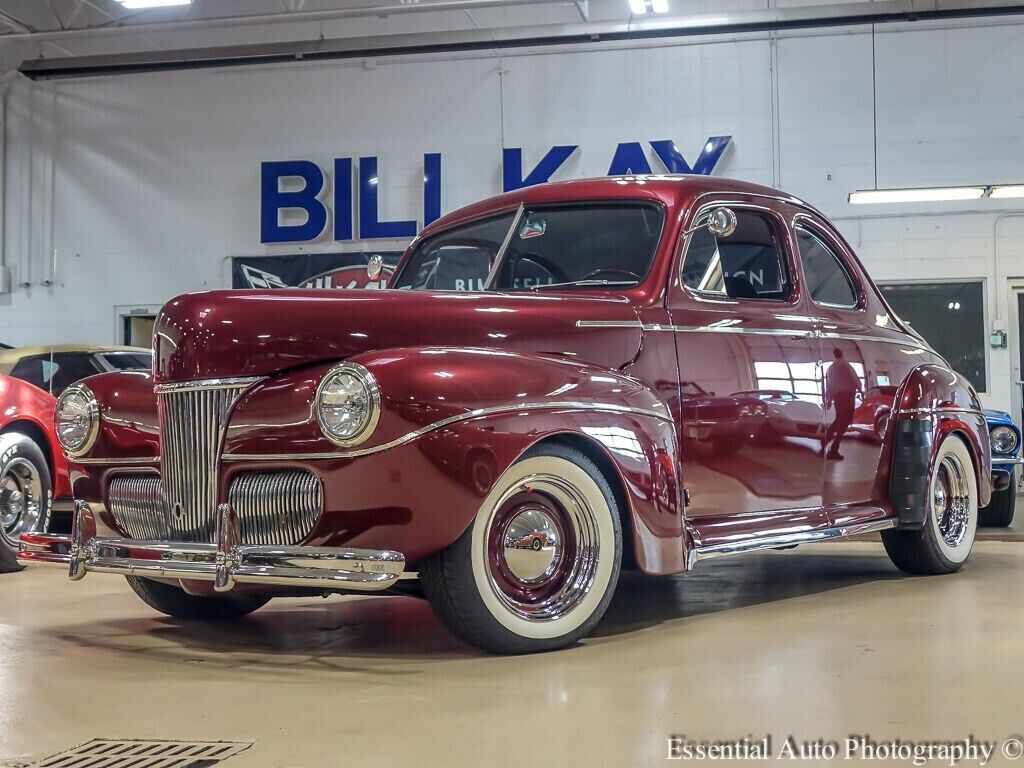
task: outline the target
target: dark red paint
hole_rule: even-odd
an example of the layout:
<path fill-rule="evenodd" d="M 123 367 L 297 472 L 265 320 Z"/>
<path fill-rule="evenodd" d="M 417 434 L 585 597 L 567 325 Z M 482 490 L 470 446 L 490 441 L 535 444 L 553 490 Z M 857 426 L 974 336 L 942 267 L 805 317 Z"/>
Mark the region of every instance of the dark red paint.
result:
<path fill-rule="evenodd" d="M 685 571 L 688 548 L 732 541 L 738 538 L 814 529 L 892 517 L 887 490 L 895 420 L 895 411 L 946 405 L 981 410 L 975 391 L 890 312 L 842 236 L 814 208 L 765 187 L 706 177 L 578 180 L 518 190 L 455 212 L 428 227 L 417 240 L 461 222 L 527 204 L 558 201 L 643 199 L 666 208 L 666 225 L 649 276 L 633 289 L 478 294 L 406 291 L 223 291 L 183 295 L 166 304 L 156 324 L 156 382 L 265 375 L 235 406 L 226 431 L 219 480 L 222 500 L 238 472 L 303 467 L 322 478 L 325 511 L 306 543 L 399 550 L 411 565 L 450 544 L 466 529 L 496 478 L 538 440 L 574 441 L 613 477 L 629 519 L 624 528 L 636 566 L 650 574 Z M 788 301 L 712 299 L 690 293 L 678 279 L 689 227 L 711 202 L 759 210 L 774 220 L 794 288 Z M 347 358 L 368 367 L 381 385 L 383 416 L 365 447 L 381 446 L 448 418 L 484 409 L 484 415 L 427 431 L 395 447 L 361 457 L 307 458 L 300 454 L 338 452 L 321 434 L 311 410 L 316 387 L 328 367 Z M 88 380 L 102 403 L 104 428 L 92 458 L 110 458 L 110 466 L 88 465 L 75 478 L 76 496 L 100 505 L 100 526 L 115 527 L 102 505 L 108 477 L 124 457 L 157 457 L 156 404 L 149 377 L 107 374 Z M 811 224 L 842 258 L 857 287 L 858 307 L 849 310 L 817 306 L 804 287 L 793 222 Z M 990 494 L 988 439 L 983 417 L 960 412 L 935 418 L 935 440 L 955 430 L 975 454 L 982 504 Z M 865 384 L 860 394 L 829 397 L 827 367 L 842 359 Z M 798 380 L 816 394 L 801 398 L 780 396 L 779 379 Z M 541 409 L 492 415 L 485 410 L 518 402 L 545 405 Z M 579 327 L 578 321 L 605 321 L 607 327 Z M 600 410 L 600 404 L 632 409 L 629 413 Z"/>

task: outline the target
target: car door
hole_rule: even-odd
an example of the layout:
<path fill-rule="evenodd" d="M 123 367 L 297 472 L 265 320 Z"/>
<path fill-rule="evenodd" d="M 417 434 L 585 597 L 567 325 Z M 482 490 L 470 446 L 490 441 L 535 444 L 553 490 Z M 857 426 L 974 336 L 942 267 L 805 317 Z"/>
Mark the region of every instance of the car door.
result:
<path fill-rule="evenodd" d="M 792 236 L 780 203 L 767 198 L 734 196 L 702 198 L 689 217 L 669 301 L 681 378 L 679 425 L 684 484 L 691 495 L 687 516 L 703 520 L 705 533 L 715 527 L 714 518 L 721 517 L 722 536 L 740 533 L 736 514 L 752 513 L 751 525 L 760 525 L 758 513 L 788 514 L 814 528 L 822 525 L 823 460 L 820 451 L 823 419 L 821 405 L 822 368 L 815 324 L 802 295 Z M 737 214 L 737 228 L 730 237 L 717 238 L 703 225 L 711 209 L 725 204 Z"/>
<path fill-rule="evenodd" d="M 825 221 L 808 213 L 798 213 L 793 220 L 794 238 L 798 247 L 808 295 L 820 320 L 820 340 L 823 363 L 823 399 L 825 428 L 822 440 L 825 458 L 824 487 L 825 505 L 832 510 L 837 525 L 848 521 L 843 510 L 872 502 L 878 495 L 877 480 L 880 475 L 885 434 L 898 386 L 915 361 L 902 346 L 887 342 L 877 325 L 877 312 L 872 311 L 865 283 L 847 246 Z"/>

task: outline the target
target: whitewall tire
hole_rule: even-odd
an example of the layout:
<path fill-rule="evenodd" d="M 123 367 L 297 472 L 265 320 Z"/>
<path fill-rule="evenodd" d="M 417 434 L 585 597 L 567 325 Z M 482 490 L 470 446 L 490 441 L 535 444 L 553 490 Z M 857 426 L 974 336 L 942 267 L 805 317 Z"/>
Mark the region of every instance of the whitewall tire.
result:
<path fill-rule="evenodd" d="M 917 575 L 945 574 L 959 570 L 970 555 L 976 535 L 979 513 L 977 477 L 972 455 L 964 441 L 956 435 L 949 435 L 942 442 L 936 455 L 930 479 L 927 518 L 923 527 L 918 530 L 896 530 L 883 532 L 883 539 L 887 552 L 895 565 L 905 572 Z"/>
<path fill-rule="evenodd" d="M 555 442 L 530 451 L 499 478 L 482 503 L 471 525 L 455 543 L 420 565 L 422 587 L 440 618 L 455 634 L 472 644 L 495 653 L 528 653 L 569 646 L 591 631 L 606 610 L 618 579 L 622 552 L 622 535 L 618 504 L 608 480 L 589 457 L 575 449 Z"/>

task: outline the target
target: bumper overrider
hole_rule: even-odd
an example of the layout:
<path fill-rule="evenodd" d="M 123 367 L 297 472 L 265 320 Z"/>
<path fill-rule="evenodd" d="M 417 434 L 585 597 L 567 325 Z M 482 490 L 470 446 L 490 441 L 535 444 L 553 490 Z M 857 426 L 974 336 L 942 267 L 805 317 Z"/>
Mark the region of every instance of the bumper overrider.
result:
<path fill-rule="evenodd" d="M 405 556 L 395 551 L 361 549 L 250 545 L 241 543 L 239 520 L 229 504 L 219 505 L 216 517 L 215 543 L 202 543 L 98 537 L 95 517 L 88 503 L 78 501 L 75 505 L 72 534 L 68 536 L 28 533 L 22 535 L 18 559 L 23 563 L 37 563 L 67 567 L 71 580 L 79 580 L 91 571 L 163 579 L 212 581 L 215 591 L 228 592 L 238 583 L 345 591 L 378 591 L 392 587 L 404 572 Z"/>

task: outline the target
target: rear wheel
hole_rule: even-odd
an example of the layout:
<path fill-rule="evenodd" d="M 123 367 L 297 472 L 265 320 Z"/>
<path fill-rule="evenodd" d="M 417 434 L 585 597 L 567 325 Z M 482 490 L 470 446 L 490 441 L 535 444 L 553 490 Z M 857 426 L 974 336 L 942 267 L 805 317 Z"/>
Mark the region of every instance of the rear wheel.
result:
<path fill-rule="evenodd" d="M 203 596 L 190 595 L 179 587 L 141 577 L 127 576 L 126 579 L 134 592 L 148 605 L 155 610 L 171 617 L 186 620 L 225 620 L 243 617 L 265 605 L 270 599 L 269 597 L 246 595 L 238 596 L 233 595 Z"/>
<path fill-rule="evenodd" d="M 454 634 L 471 644 L 495 653 L 530 653 L 569 646 L 592 630 L 606 610 L 617 582 L 621 563 L 622 535 L 617 503 L 608 481 L 588 456 L 573 448 L 552 443 L 529 452 L 499 478 L 485 500 L 472 524 L 454 544 L 420 564 L 421 584 L 436 613 Z"/>
<path fill-rule="evenodd" d="M 0 561 L 0 568 L 7 561 L 11 561 L 10 569 L 14 569 L 13 565 L 21 533 L 46 532 L 51 512 L 52 489 L 51 478 L 47 461 L 43 452 L 33 439 L 22 433 L 13 431 L 0 435 L 0 550 L 5 550 L 5 558 Z"/>
<path fill-rule="evenodd" d="M 1015 512 L 1016 489 L 1012 481 L 1009 488 L 992 493 L 990 504 L 979 511 L 979 525 L 985 527 L 1008 527 L 1013 521 Z"/>
<path fill-rule="evenodd" d="M 882 536 L 886 551 L 895 565 L 906 573 L 917 575 L 947 574 L 959 570 L 970 554 L 974 542 L 978 520 L 978 491 L 973 459 L 965 443 L 958 437 L 951 435 L 945 438 L 939 448 L 929 487 L 928 513 L 924 524 L 919 530 L 891 530 L 883 532 Z"/>

